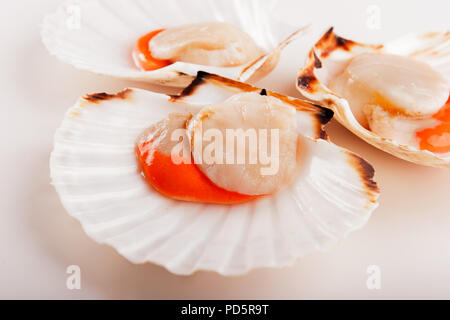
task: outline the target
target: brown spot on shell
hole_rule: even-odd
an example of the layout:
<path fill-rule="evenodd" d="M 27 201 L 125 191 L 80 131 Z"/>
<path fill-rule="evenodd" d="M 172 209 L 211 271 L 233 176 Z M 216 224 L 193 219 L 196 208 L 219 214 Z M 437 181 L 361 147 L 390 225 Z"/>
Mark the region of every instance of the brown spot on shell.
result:
<path fill-rule="evenodd" d="M 123 99 L 121 100 L 127 99 L 128 94 L 132 92 L 132 90 L 127 88 L 115 94 L 109 94 L 104 92 L 100 93 L 88 94 L 83 97 L 83 99 L 89 102 L 95 103 L 99 103 L 100 101 L 116 99 Z"/>
<path fill-rule="evenodd" d="M 245 83 L 208 73 L 203 71 L 199 71 L 196 78 L 192 81 L 190 85 L 183 90 L 179 95 L 171 95 L 171 101 L 175 102 L 184 98 L 184 97 L 193 95 L 199 87 L 208 83 L 214 83 L 221 87 L 224 87 L 232 91 L 235 89 L 236 93 L 243 92 L 256 92 L 260 94 L 274 97 L 292 106 L 297 110 L 301 112 L 307 112 L 313 115 L 316 120 L 317 128 L 316 136 L 327 140 L 327 135 L 323 130 L 322 126 L 331 120 L 333 116 L 333 111 L 307 101 L 296 98 L 292 98 L 281 94 L 264 89 L 261 89 Z"/>
<path fill-rule="evenodd" d="M 319 82 L 314 73 L 314 68 L 322 68 L 322 62 L 318 57 L 314 49 L 311 49 L 308 55 L 308 60 L 307 65 L 298 76 L 297 83 L 298 86 L 310 92 L 314 92 L 314 86 L 319 83 Z"/>
<path fill-rule="evenodd" d="M 222 77 L 217 75 L 202 71 L 199 71 L 193 81 L 185 88 L 183 90 L 180 94 L 176 95 L 171 95 L 171 101 L 176 101 L 181 99 L 185 97 L 193 95 L 199 87 L 208 81 L 212 82 L 216 82 L 229 87 L 233 87 L 241 91 L 248 92 L 255 91 L 256 88 L 248 84 L 241 82 Z"/>
<path fill-rule="evenodd" d="M 170 97 L 173 99 L 177 99 L 183 97 L 192 95 L 195 91 L 197 87 L 199 87 L 203 82 L 204 84 L 204 78 L 200 73 L 202 72 L 199 72 L 192 82 L 186 87 L 183 90 L 180 95 L 174 95 Z"/>
<path fill-rule="evenodd" d="M 319 135 L 320 139 L 327 140 L 328 140 L 328 134 L 322 129 L 319 130 Z"/>
<path fill-rule="evenodd" d="M 318 105 L 303 100 L 291 98 L 287 96 L 273 92 L 267 90 L 267 95 L 274 97 L 284 102 L 293 106 L 297 110 L 303 112 L 308 112 L 313 113 L 319 124 L 323 125 L 329 122 L 335 113 L 331 110 Z"/>
<path fill-rule="evenodd" d="M 318 69 L 322 68 L 322 63 L 318 56 L 316 55 L 315 51 L 311 51 L 313 52 L 314 60 L 314 65 L 316 69 Z"/>
<path fill-rule="evenodd" d="M 323 63 L 330 54 L 336 50 L 341 50 L 350 51 L 352 47 L 357 46 L 370 48 L 376 50 L 382 48 L 382 46 L 376 45 L 364 45 L 351 40 L 346 39 L 335 34 L 332 26 L 317 42 L 311 50 L 310 50 L 305 67 L 299 71 L 297 81 L 297 87 L 301 90 L 303 90 L 311 94 L 313 94 L 319 91 L 324 94 L 329 93 L 321 87 L 319 79 L 315 76 L 315 69 L 319 69 L 323 67 Z M 323 100 L 321 104 L 330 108 L 332 108 L 333 102 L 331 101 Z"/>
<path fill-rule="evenodd" d="M 298 81 L 298 86 L 304 88 L 304 89 L 309 91 L 312 90 L 314 84 L 318 82 L 317 78 L 309 73 L 299 76 Z"/>
<path fill-rule="evenodd" d="M 332 119 L 334 115 L 334 111 L 330 109 L 318 105 L 314 105 L 318 108 L 320 108 L 321 112 L 317 114 L 317 116 L 319 119 L 322 125 L 326 124 Z"/>
<path fill-rule="evenodd" d="M 355 154 L 348 152 L 349 159 L 349 163 L 357 170 L 366 189 L 366 192 L 369 197 L 371 202 L 376 202 L 376 197 L 380 191 L 377 184 L 373 179 L 375 172 L 374 168 L 365 160 L 359 156 Z"/>
<path fill-rule="evenodd" d="M 325 33 L 319 41 L 320 42 L 324 42 L 328 40 L 333 33 L 333 31 L 334 27 L 330 27 Z"/>

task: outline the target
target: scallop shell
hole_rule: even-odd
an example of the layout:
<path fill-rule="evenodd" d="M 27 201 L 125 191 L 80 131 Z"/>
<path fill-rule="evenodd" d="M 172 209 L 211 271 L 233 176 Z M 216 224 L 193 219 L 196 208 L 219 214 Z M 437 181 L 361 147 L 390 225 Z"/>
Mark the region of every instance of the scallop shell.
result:
<path fill-rule="evenodd" d="M 443 74 L 450 84 L 450 32 L 439 32 L 416 35 L 412 34 L 382 45 L 375 45 L 363 44 L 343 38 L 335 34 L 332 27 L 322 37 L 310 51 L 304 68 L 298 71 L 297 88 L 303 96 L 312 101 L 333 110 L 338 121 L 357 136 L 376 147 L 395 156 L 418 164 L 439 167 L 450 168 L 450 153 L 443 154 L 433 153 L 427 150 L 421 150 L 412 146 L 402 145 L 393 140 L 384 138 L 362 127 L 352 113 L 348 101 L 327 88 L 328 82 L 345 68 L 349 60 L 362 52 L 378 52 L 408 56 L 427 63 Z"/>
<path fill-rule="evenodd" d="M 222 101 L 235 93 L 261 91 L 259 88 L 206 73 L 200 74 L 179 96 L 168 96 L 139 89 L 127 89 L 116 94 L 99 93 L 83 97 L 69 110 L 55 136 L 55 143 L 50 162 L 51 179 L 67 212 L 79 221 L 87 234 L 98 242 L 113 246 L 117 251 L 133 263 L 153 263 L 163 266 L 173 273 L 187 275 L 199 270 L 210 270 L 225 275 L 242 274 L 254 268 L 292 265 L 296 259 L 314 251 L 327 249 L 350 232 L 363 226 L 377 206 L 378 188 L 373 179 L 373 168 L 358 156 L 329 142 L 322 127 L 333 116 L 331 111 L 300 100 L 267 91 L 272 96 L 297 109 L 297 122 L 303 133 L 304 162 L 298 179 L 288 188 L 274 195 L 237 205 L 221 205 L 184 202 L 166 198 L 151 188 L 139 173 L 135 153 L 135 139 L 145 128 L 173 112 L 196 112 L 204 105 Z"/>
<path fill-rule="evenodd" d="M 169 86 L 184 87 L 190 83 L 199 71 L 206 71 L 242 81 L 257 80 L 270 72 L 277 64 L 282 50 L 302 29 L 292 27 L 273 19 L 270 14 L 275 1 L 271 0 L 242 0 L 238 1 L 222 0 L 207 1 L 201 0 L 167 0 L 163 1 L 151 0 L 144 1 L 140 0 L 73 0 L 65 3 L 54 13 L 45 17 L 41 31 L 42 40 L 49 51 L 60 59 L 80 69 L 111 76 Z M 154 71 L 141 71 L 133 63 L 131 53 L 137 39 L 152 30 L 183 24 L 210 21 L 219 21 L 231 23 L 239 27 L 250 35 L 258 45 L 266 50 L 267 54 L 246 65 L 235 67 L 215 67 L 179 62 Z"/>

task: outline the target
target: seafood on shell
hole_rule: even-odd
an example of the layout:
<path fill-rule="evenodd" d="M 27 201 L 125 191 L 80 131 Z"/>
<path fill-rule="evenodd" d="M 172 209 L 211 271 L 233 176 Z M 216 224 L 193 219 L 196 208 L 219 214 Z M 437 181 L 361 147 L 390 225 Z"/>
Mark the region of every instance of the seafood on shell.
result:
<path fill-rule="evenodd" d="M 450 86 L 450 32 L 439 32 L 416 35 L 412 34 L 382 45 L 364 44 L 338 36 L 331 27 L 310 50 L 305 66 L 298 71 L 297 88 L 303 97 L 334 111 L 337 120 L 348 129 L 362 139 L 378 148 L 395 156 L 418 164 L 439 167 L 450 168 L 450 102 L 449 98 Z"/>

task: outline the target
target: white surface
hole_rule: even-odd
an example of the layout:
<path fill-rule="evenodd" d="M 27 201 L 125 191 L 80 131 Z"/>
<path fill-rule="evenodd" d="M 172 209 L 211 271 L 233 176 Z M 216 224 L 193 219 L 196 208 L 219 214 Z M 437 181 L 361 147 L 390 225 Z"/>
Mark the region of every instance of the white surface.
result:
<path fill-rule="evenodd" d="M 423 167 L 394 158 L 362 142 L 336 123 L 328 125 L 328 131 L 334 142 L 359 153 L 376 167 L 376 178 L 382 190 L 380 205 L 366 227 L 352 234 L 329 252 L 311 255 L 301 260 L 292 268 L 256 270 L 242 277 L 226 278 L 210 273 L 199 273 L 189 277 L 178 277 L 155 265 L 132 265 L 109 247 L 98 245 L 86 236 L 77 222 L 65 213 L 54 190 L 49 184 L 48 158 L 52 147 L 53 134 L 68 107 L 81 95 L 88 92 L 107 91 L 113 92 L 128 86 L 150 88 L 143 84 L 110 79 L 78 71 L 48 55 L 40 41 L 38 27 L 45 13 L 55 10 L 59 1 L 47 0 L 4 3 L 0 14 L 2 49 L 0 53 L 0 84 L 2 88 L 1 144 L 2 154 L 1 160 L 0 245 L 0 298 L 249 298 L 450 298 L 450 211 L 449 207 L 450 171 Z M 321 2 L 291 0 L 282 2 L 276 14 L 290 22 L 300 24 L 315 19 L 314 31 L 320 33 L 330 25 L 335 25 L 338 33 L 360 41 L 380 41 L 394 38 L 406 32 L 449 28 L 448 16 L 449 4 L 443 1 L 330 1 L 326 6 Z M 294 85 L 296 70 L 304 61 L 304 45 L 299 41 L 286 49 L 276 71 L 258 84 L 292 95 L 297 95 Z M 82 290 L 66 289 L 66 267 L 73 264 L 80 265 L 82 272 Z M 368 4 L 378 4 L 381 10 L 381 30 L 370 30 L 366 26 Z M 373 263 L 381 267 L 381 290 L 367 290 L 367 267 Z"/>

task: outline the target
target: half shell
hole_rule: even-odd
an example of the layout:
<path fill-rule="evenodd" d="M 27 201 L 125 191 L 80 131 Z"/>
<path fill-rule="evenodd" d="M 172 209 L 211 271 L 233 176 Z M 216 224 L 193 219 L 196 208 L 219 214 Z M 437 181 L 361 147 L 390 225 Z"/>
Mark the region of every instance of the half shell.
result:
<path fill-rule="evenodd" d="M 354 41 L 342 38 L 334 33 L 333 27 L 322 36 L 309 53 L 305 67 L 299 71 L 297 81 L 297 88 L 304 97 L 334 111 L 337 120 L 348 129 L 362 139 L 378 148 L 395 156 L 415 163 L 429 166 L 450 168 L 450 153 L 443 154 L 433 153 L 427 150 L 421 150 L 413 146 L 403 145 L 393 140 L 384 138 L 364 128 L 355 118 L 351 111 L 348 101 L 330 90 L 327 86 L 330 81 L 345 68 L 350 60 L 357 55 L 366 52 L 377 52 L 408 56 L 427 63 L 444 76 L 448 83 L 450 83 L 450 32 L 420 34 L 422 35 L 409 35 L 383 45 L 371 45 L 358 43 Z"/>
<path fill-rule="evenodd" d="M 210 270 L 225 275 L 241 274 L 258 267 L 277 267 L 291 265 L 296 259 L 314 251 L 328 248 L 350 232 L 363 226 L 377 206 L 378 191 L 377 184 L 372 180 L 374 173 L 373 168 L 358 156 L 329 142 L 322 126 L 331 119 L 332 112 L 304 101 L 267 91 L 268 94 L 297 109 L 296 117 L 301 130 L 304 149 L 304 160 L 298 178 L 290 187 L 276 194 L 238 205 L 224 205 L 192 203 L 168 199 L 152 189 L 139 173 L 134 151 L 136 138 L 144 129 L 173 112 L 197 112 L 203 105 L 220 102 L 238 92 L 261 92 L 259 88 L 206 73 L 201 73 L 180 96 L 168 96 L 139 89 L 128 89 L 113 95 L 103 93 L 84 96 L 69 110 L 55 136 L 55 143 L 50 162 L 52 182 L 69 214 L 79 220 L 87 234 L 100 243 L 109 244 L 133 263 L 152 262 L 163 266 L 174 273 L 187 275 L 199 270 Z"/>
<path fill-rule="evenodd" d="M 45 17 L 41 31 L 42 39 L 49 52 L 62 60 L 80 69 L 111 76 L 163 85 L 184 87 L 190 83 L 199 71 L 206 71 L 242 81 L 256 80 L 266 75 L 277 65 L 281 51 L 298 33 L 298 28 L 291 27 L 271 18 L 271 11 L 276 1 L 270 0 L 244 0 L 240 1 L 220 0 L 209 1 L 199 0 L 168 0 L 164 1 L 150 0 L 146 1 L 132 0 L 73 0 L 65 3 L 54 13 Z M 131 52 L 138 38 L 153 30 L 190 23 L 218 21 L 234 24 L 250 35 L 260 47 L 269 53 L 245 65 L 234 67 L 214 67 L 178 62 L 154 71 L 141 71 L 134 64 L 131 57 Z"/>

